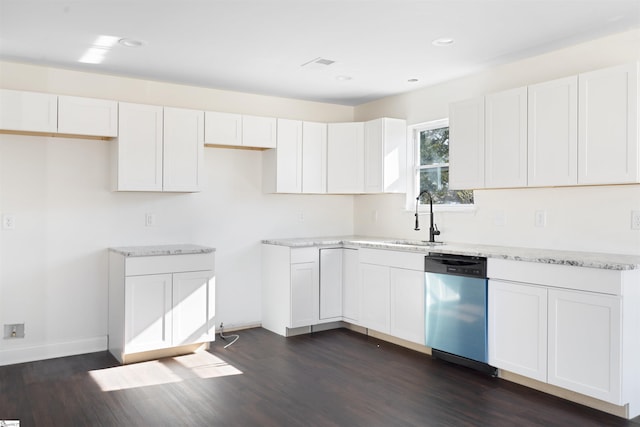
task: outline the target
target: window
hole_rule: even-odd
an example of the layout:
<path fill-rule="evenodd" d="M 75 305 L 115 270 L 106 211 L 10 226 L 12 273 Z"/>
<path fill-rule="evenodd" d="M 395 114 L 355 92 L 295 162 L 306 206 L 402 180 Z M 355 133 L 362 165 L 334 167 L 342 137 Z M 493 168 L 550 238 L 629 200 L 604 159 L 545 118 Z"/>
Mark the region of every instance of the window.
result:
<path fill-rule="evenodd" d="M 449 133 L 448 120 L 444 119 L 419 125 L 413 127 L 413 138 L 415 165 L 413 202 L 415 203 L 415 196 L 426 189 L 431 194 L 435 205 L 450 205 L 464 206 L 473 205 L 473 190 L 449 190 Z M 428 204 L 428 196 L 420 199 L 421 204 Z"/>

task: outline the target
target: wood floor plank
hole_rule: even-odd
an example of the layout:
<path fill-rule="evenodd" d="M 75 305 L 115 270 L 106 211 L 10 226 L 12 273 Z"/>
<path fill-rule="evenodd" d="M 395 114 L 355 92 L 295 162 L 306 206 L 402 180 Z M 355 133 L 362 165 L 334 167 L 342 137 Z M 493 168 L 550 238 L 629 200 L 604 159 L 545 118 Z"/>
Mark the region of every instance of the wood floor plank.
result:
<path fill-rule="evenodd" d="M 344 329 L 328 331 L 288 338 L 284 338 L 260 328 L 240 331 L 240 340 L 225 350 L 225 341 L 217 340 L 208 353 L 198 356 L 173 358 L 122 367 L 106 352 L 0 367 L 0 419 L 18 419 L 25 426 L 304 426 L 639 426 L 640 418 L 629 421 L 465 368 L 432 359 L 428 356 Z"/>

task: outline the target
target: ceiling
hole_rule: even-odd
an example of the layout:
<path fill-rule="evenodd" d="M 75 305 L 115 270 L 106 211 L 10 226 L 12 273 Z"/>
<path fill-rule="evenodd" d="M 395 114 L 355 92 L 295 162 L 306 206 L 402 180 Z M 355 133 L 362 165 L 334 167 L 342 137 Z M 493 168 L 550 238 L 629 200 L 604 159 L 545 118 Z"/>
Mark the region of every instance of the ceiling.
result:
<path fill-rule="evenodd" d="M 214 88 L 349 105 L 355 105 L 467 75 L 497 64 L 508 62 L 610 34 L 640 27 L 640 0 L 205 0 L 82 0 L 68 1 L 46 0 L 0 0 L 0 59 Z M 97 40 L 99 36 L 110 36 L 114 42 L 124 37 L 142 42 L 142 47 L 127 47 L 117 43 L 109 48 Z M 83 63 L 78 60 L 92 47 L 104 56 L 101 63 Z M 451 37 L 455 42 L 448 46 L 433 46 L 432 40 Z M 317 58 L 335 61 L 329 65 L 318 64 Z"/>

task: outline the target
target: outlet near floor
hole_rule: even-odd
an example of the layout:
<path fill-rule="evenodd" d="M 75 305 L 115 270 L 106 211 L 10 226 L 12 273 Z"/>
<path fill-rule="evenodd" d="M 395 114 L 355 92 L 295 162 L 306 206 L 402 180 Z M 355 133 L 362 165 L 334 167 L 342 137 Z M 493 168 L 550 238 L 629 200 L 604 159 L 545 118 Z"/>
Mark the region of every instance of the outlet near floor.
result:
<path fill-rule="evenodd" d="M 20 338 L 24 338 L 25 334 L 24 329 L 24 323 L 17 324 L 4 324 L 4 339 Z"/>

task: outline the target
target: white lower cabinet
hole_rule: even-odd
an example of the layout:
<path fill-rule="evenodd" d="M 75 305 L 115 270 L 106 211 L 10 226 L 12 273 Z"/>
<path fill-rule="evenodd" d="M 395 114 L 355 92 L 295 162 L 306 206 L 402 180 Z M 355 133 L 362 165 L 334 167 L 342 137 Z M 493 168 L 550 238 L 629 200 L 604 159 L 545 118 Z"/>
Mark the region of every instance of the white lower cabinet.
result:
<path fill-rule="evenodd" d="M 319 283 L 318 268 L 318 263 L 317 258 L 307 262 L 299 262 L 291 264 L 291 272 L 290 293 L 291 297 L 290 310 L 290 320 L 289 327 L 294 328 L 312 325 L 318 323 L 318 311 L 319 307 L 318 298 Z"/>
<path fill-rule="evenodd" d="M 409 341 L 424 344 L 424 254 L 374 249 L 361 249 L 359 255 L 360 286 L 361 300 L 361 317 L 359 325 Z"/>
<path fill-rule="evenodd" d="M 388 266 L 371 264 L 360 262 L 360 269 L 361 297 L 362 305 L 361 320 L 360 324 L 364 327 L 388 334 L 390 331 L 390 275 Z"/>
<path fill-rule="evenodd" d="M 207 253 L 155 256 L 129 256 L 111 251 L 109 259 L 109 351 L 122 363 L 143 360 L 163 356 L 156 351 L 169 350 L 180 353 L 179 346 L 206 343 L 215 339 L 215 295 L 214 252 Z M 157 353 L 140 355 L 140 353 L 152 351 Z"/>
<path fill-rule="evenodd" d="M 319 293 L 320 297 L 319 306 L 319 318 L 320 322 L 341 320 L 343 313 L 343 253 L 345 250 L 341 248 L 324 248 L 320 250 L 320 284 Z"/>
<path fill-rule="evenodd" d="M 424 294 L 425 290 L 424 275 L 424 271 L 395 268 L 390 268 L 390 290 L 391 294 L 390 303 L 390 334 L 405 340 L 424 345 L 425 343 L 425 299 Z"/>
<path fill-rule="evenodd" d="M 318 323 L 319 319 L 319 255 L 317 247 L 292 248 L 278 245 L 262 244 L 262 327 L 283 336 L 290 336 L 289 329 L 311 326 Z"/>
<path fill-rule="evenodd" d="M 618 404 L 626 403 L 621 400 L 621 304 L 620 297 L 616 296 L 553 289 L 549 291 L 549 361 L 548 382 L 552 384 L 607 401 Z"/>
<path fill-rule="evenodd" d="M 489 363 L 499 368 L 620 406 L 628 405 L 628 414 L 630 418 L 640 415 L 640 373 L 638 362 L 640 358 L 640 344 L 637 339 L 638 321 L 637 308 L 640 304 L 640 293 L 637 288 L 640 278 L 640 270 L 610 270 L 494 259 L 490 259 L 488 264 L 489 286 Z"/>
<path fill-rule="evenodd" d="M 125 297 L 124 346 L 123 353 L 134 353 L 171 347 L 172 343 L 172 274 L 160 274 L 152 275 L 135 276 L 125 279 Z"/>
<path fill-rule="evenodd" d="M 356 249 L 343 248 L 343 259 L 342 314 L 343 319 L 348 322 L 355 324 L 359 324 L 360 320 L 361 304 L 360 290 L 358 269 L 359 251 Z"/>
<path fill-rule="evenodd" d="M 489 364 L 543 382 L 547 382 L 547 290 L 542 287 L 505 282 L 497 280 L 489 280 L 488 311 Z"/>

